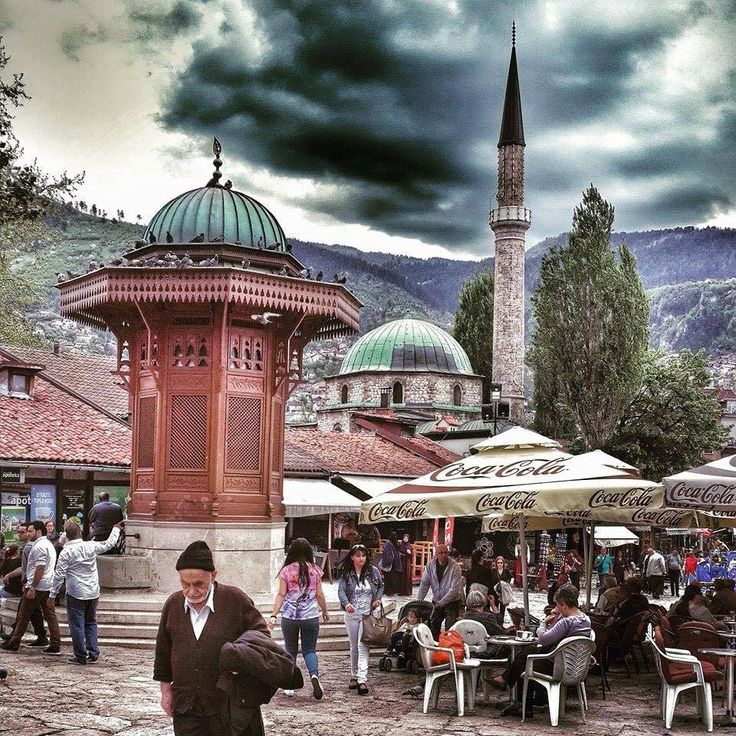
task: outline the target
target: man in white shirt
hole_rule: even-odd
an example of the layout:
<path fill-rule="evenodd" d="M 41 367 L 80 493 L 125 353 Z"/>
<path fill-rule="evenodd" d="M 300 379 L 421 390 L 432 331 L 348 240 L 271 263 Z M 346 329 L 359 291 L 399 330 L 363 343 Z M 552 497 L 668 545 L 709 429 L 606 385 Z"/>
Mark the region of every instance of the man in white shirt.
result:
<path fill-rule="evenodd" d="M 102 542 L 91 541 L 83 542 L 80 525 L 70 521 L 65 526 L 66 543 L 60 553 L 52 583 L 51 595 L 52 599 L 57 595 L 63 583 L 66 582 L 66 600 L 67 618 L 73 645 L 73 655 L 67 659 L 69 664 L 83 665 L 96 663 L 100 655 L 97 639 L 96 611 L 100 593 L 99 580 L 97 568 L 97 556 L 106 552 L 114 547 L 119 538 L 122 522 L 115 524 L 107 540 Z"/>
<path fill-rule="evenodd" d="M 649 582 L 649 588 L 654 599 L 659 599 L 663 593 L 664 587 L 664 580 L 667 573 L 666 565 L 663 557 L 658 551 L 654 550 L 650 546 L 646 566 L 646 575 Z"/>
<path fill-rule="evenodd" d="M 20 642 L 33 612 L 40 607 L 49 629 L 50 637 L 50 645 L 42 650 L 43 654 L 60 656 L 60 630 L 54 607 L 54 599 L 50 596 L 56 561 L 56 551 L 46 536 L 47 530 L 44 522 L 36 519 L 28 528 L 28 542 L 33 544 L 27 562 L 27 580 L 18 613 L 17 622 L 11 639 L 3 643 L 0 648 L 9 651 L 19 651 Z"/>

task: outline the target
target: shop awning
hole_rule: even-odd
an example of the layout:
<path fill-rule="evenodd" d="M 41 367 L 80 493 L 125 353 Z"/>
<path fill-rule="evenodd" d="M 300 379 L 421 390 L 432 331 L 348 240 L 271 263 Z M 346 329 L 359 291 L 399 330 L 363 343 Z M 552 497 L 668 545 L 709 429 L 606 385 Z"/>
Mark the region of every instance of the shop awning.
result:
<path fill-rule="evenodd" d="M 595 544 L 602 545 L 608 547 L 616 547 L 628 544 L 639 544 L 639 537 L 624 526 L 596 526 L 594 533 Z"/>
<path fill-rule="evenodd" d="M 336 513 L 358 512 L 360 508 L 360 501 L 353 496 L 324 479 L 285 478 L 283 488 L 284 503 L 286 508 L 286 517 L 302 517 Z"/>
<path fill-rule="evenodd" d="M 360 500 L 367 500 L 387 492 L 407 482 L 411 478 L 399 477 L 359 475 L 340 473 L 339 475 L 333 476 L 333 482 L 338 481 L 341 487 L 350 492 L 354 489 L 361 493 Z"/>

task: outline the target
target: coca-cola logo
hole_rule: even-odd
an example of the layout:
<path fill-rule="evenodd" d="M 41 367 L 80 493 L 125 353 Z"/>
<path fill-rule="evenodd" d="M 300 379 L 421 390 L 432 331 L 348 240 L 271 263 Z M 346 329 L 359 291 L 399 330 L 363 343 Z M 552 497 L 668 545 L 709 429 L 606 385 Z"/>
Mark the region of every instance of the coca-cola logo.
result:
<path fill-rule="evenodd" d="M 372 522 L 382 519 L 408 520 L 420 518 L 426 513 L 427 501 L 428 500 L 408 500 L 397 504 L 383 503 L 378 503 L 371 507 L 368 512 L 368 520 Z"/>
<path fill-rule="evenodd" d="M 641 509 L 635 511 L 632 515 L 632 523 L 639 523 L 647 525 L 667 527 L 680 527 L 684 522 L 687 515 L 680 511 L 674 510 L 647 510 Z"/>
<path fill-rule="evenodd" d="M 736 485 L 732 484 L 715 483 L 707 486 L 695 486 L 682 482 L 678 482 L 668 491 L 668 501 L 673 504 L 692 506 L 733 506 L 736 502 Z"/>
<path fill-rule="evenodd" d="M 552 459 L 538 458 L 532 458 L 504 464 L 468 465 L 460 462 L 451 464 L 434 472 L 429 476 L 433 482 L 447 482 L 465 479 L 482 479 L 492 477 L 504 478 L 517 477 L 558 475 L 567 469 L 566 464 L 569 458 L 556 458 Z"/>
<path fill-rule="evenodd" d="M 537 491 L 519 491 L 510 493 L 488 493 L 480 497 L 476 503 L 476 512 L 481 514 L 496 511 L 503 511 L 516 512 L 533 509 L 536 505 L 536 499 L 539 494 Z"/>
<path fill-rule="evenodd" d="M 654 495 L 651 488 L 632 488 L 623 491 L 619 490 L 602 489 L 595 492 L 589 500 L 588 505 L 591 509 L 608 508 L 621 508 L 625 509 L 634 508 L 641 508 L 651 506 L 654 502 Z"/>
<path fill-rule="evenodd" d="M 506 518 L 490 518 L 487 523 L 487 531 L 491 532 L 508 531 L 518 531 L 521 527 L 521 523 L 523 519 L 525 529 L 527 526 L 526 521 L 527 521 L 526 517 L 520 516 L 516 516 L 510 519 Z"/>

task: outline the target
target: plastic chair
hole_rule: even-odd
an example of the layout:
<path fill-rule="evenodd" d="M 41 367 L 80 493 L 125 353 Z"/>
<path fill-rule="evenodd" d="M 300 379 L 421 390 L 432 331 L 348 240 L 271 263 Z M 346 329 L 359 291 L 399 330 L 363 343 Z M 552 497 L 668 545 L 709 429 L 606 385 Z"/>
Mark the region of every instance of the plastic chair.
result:
<path fill-rule="evenodd" d="M 451 627 L 450 631 L 457 631 L 462 637 L 471 655 L 478 655 L 487 651 L 488 645 L 486 639 L 488 635 L 486 629 L 480 622 L 469 619 L 460 619 Z M 472 672 L 470 685 L 474 695 L 477 691 L 478 680 L 484 671 L 506 666 L 509 662 L 508 657 L 502 658 L 479 658 L 480 666 Z M 484 700 L 488 700 L 488 685 L 484 678 L 483 687 L 483 694 Z"/>
<path fill-rule="evenodd" d="M 711 683 L 722 679 L 723 675 L 708 662 L 702 662 L 690 654 L 687 650 L 666 648 L 661 630 L 657 627 L 652 634 L 651 626 L 647 636 L 647 642 L 652 648 L 656 665 L 661 681 L 660 714 L 665 723 L 665 728 L 670 730 L 678 697 L 680 693 L 690 689 L 695 689 L 698 715 L 702 715 L 708 733 L 713 731 L 713 711 Z"/>
<path fill-rule="evenodd" d="M 712 625 L 704 622 L 697 622 L 693 621 L 681 625 L 678 630 L 677 635 L 677 644 L 678 648 L 687 650 L 694 656 L 702 661 L 708 661 L 718 669 L 720 668 L 720 658 L 716 655 L 708 655 L 700 653 L 699 649 L 708 648 L 719 648 L 724 645 L 716 630 Z"/>
<path fill-rule="evenodd" d="M 466 643 L 465 648 L 465 659 L 461 662 L 456 662 L 453 649 L 441 647 L 434 641 L 430 628 L 425 624 L 418 624 L 413 631 L 414 636 L 419 646 L 419 653 L 425 672 L 425 685 L 424 690 L 423 713 L 427 713 L 431 701 L 433 708 L 437 707 L 442 678 L 451 676 L 454 680 L 458 712 L 459 717 L 464 715 L 465 692 L 465 674 L 470 673 L 469 683 L 473 681 L 472 672 L 480 667 L 480 660 L 469 658 L 469 651 Z M 445 664 L 433 665 L 432 660 L 433 652 L 446 652 L 449 656 L 449 662 Z M 474 706 L 474 690 L 467 688 L 468 706 L 471 710 Z"/>
<path fill-rule="evenodd" d="M 584 682 L 590 667 L 592 655 L 595 648 L 595 641 L 591 638 L 583 636 L 573 636 L 565 639 L 550 653 L 528 655 L 526 663 L 526 670 L 522 676 L 524 680 L 522 699 L 522 721 L 525 721 L 527 696 L 529 682 L 535 682 L 546 688 L 548 697 L 550 722 L 551 726 L 558 726 L 560 714 L 565 715 L 567 686 L 574 685 L 577 689 L 583 721 L 585 724 L 585 711 L 587 707 L 587 696 Z M 534 663 L 544 660 L 553 660 L 553 671 L 551 675 L 534 671 Z"/>

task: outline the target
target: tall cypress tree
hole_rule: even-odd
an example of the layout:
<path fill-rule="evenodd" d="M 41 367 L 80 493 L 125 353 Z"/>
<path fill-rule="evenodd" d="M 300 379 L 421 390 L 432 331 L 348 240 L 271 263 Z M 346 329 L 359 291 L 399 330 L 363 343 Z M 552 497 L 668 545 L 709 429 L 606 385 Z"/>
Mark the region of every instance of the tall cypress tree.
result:
<path fill-rule="evenodd" d="M 493 319 L 494 299 L 494 277 L 491 271 L 487 270 L 466 281 L 460 291 L 458 308 L 455 318 L 453 335 L 467 353 L 474 371 L 478 374 L 490 377 L 492 366 Z"/>
<path fill-rule="evenodd" d="M 583 194 L 582 203 L 574 209 L 573 226 L 567 246 L 551 249 L 542 261 L 539 286 L 532 299 L 535 321 L 528 361 L 534 373 L 535 425 L 539 431 L 558 437 L 578 432 L 588 450 L 603 447 L 613 434 L 617 423 L 640 385 L 647 352 L 649 302 L 637 272 L 635 258 L 627 246 L 621 245 L 616 253 L 610 242 L 615 210 L 592 185 Z"/>

